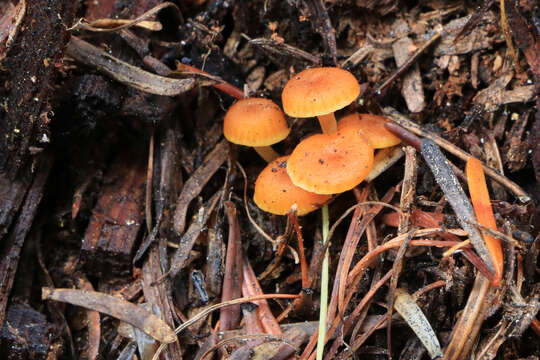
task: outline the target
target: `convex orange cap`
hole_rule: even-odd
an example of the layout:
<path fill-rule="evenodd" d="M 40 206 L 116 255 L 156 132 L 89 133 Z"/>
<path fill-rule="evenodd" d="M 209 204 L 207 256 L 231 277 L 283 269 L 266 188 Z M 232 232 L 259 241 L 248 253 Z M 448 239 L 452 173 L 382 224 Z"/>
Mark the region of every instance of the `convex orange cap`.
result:
<path fill-rule="evenodd" d="M 288 156 L 283 156 L 271 162 L 267 166 L 259 175 L 256 181 L 255 186 L 254 200 L 258 207 L 267 212 L 279 215 L 283 215 L 287 214 L 293 204 L 296 203 L 298 215 L 304 215 L 319 208 L 330 200 L 332 196 L 315 194 L 302 189 L 294 185 L 291 181 L 286 170 Z"/>
<path fill-rule="evenodd" d="M 338 130 L 342 128 L 351 126 L 358 127 L 369 141 L 373 148 L 377 149 L 389 147 L 399 144 L 401 140 L 386 129 L 384 125 L 388 120 L 384 117 L 371 114 L 363 114 L 353 113 L 342 118 L 338 123 Z"/>
<path fill-rule="evenodd" d="M 389 121 L 383 116 L 368 114 L 359 114 L 355 113 L 346 116 L 338 122 L 338 130 L 344 127 L 353 126 L 358 127 L 370 142 L 374 149 L 381 149 L 393 146 L 400 143 L 401 139 L 385 129 L 384 124 Z"/>
<path fill-rule="evenodd" d="M 343 126 L 338 132 L 330 134 L 320 134 L 314 135 L 302 141 L 294 150 L 287 163 L 287 172 L 294 184 L 306 190 L 321 194 L 337 194 L 352 189 L 357 185 L 367 176 L 373 165 L 374 150 L 359 128 L 353 126 L 347 127 Z"/>
<path fill-rule="evenodd" d="M 360 88 L 357 79 L 349 72 L 340 68 L 328 67 L 307 69 L 293 76 L 286 85 L 282 93 L 282 102 L 285 113 L 291 116 L 300 118 L 313 117 L 332 113 L 347 106 L 359 96 Z"/>
<path fill-rule="evenodd" d="M 284 115 L 278 105 L 268 99 L 260 98 L 247 98 L 238 101 L 230 107 L 225 116 L 224 123 L 224 135 L 227 140 L 236 144 L 255 147 L 269 146 L 278 142 L 286 138 L 290 131 Z"/>

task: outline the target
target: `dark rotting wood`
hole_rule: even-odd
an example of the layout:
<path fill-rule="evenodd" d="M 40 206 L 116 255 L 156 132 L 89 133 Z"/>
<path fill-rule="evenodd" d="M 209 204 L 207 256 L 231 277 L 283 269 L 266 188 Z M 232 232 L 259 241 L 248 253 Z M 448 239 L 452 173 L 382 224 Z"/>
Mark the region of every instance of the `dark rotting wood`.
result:
<path fill-rule="evenodd" d="M 27 305 L 13 304 L 8 309 L 4 325 L 1 329 L 0 336 L 0 350 L 4 359 L 9 360 L 24 360 L 28 359 L 43 360 L 48 359 L 49 349 L 52 340 L 51 335 L 53 332 L 53 325 L 47 321 L 45 315 L 33 309 Z"/>
<path fill-rule="evenodd" d="M 2 67 L 6 71 L 0 73 L 0 81 L 2 85 L 3 111 L 0 111 L 0 149 L 0 173 L 7 173 L 12 181 L 17 176 L 19 172 L 29 161 L 29 150 L 31 146 L 39 148 L 46 146 L 50 141 L 49 127 L 51 106 L 50 101 L 54 88 L 51 83 L 58 70 L 57 64 L 63 55 L 65 46 L 71 33 L 66 29 L 66 24 L 71 24 L 75 14 L 77 3 L 70 0 L 33 0 L 26 2 L 26 10 L 16 38 L 9 50 L 7 56 L 2 63 Z"/>
<path fill-rule="evenodd" d="M 0 327 L 4 322 L 4 317 L 9 296 L 17 270 L 22 247 L 35 218 L 38 206 L 43 196 L 44 189 L 52 164 L 52 160 L 48 154 L 43 154 L 40 159 L 36 176 L 25 199 L 17 219 L 13 227 L 4 240 L 3 248 L 0 251 Z"/>
<path fill-rule="evenodd" d="M 84 267 L 89 274 L 104 276 L 108 274 L 127 274 L 131 269 L 132 257 L 134 252 L 138 234 L 144 219 L 144 207 L 146 172 L 146 164 L 144 156 L 133 156 L 133 150 L 129 149 L 119 156 L 105 175 L 105 185 L 100 194 L 84 237 L 81 250 Z"/>

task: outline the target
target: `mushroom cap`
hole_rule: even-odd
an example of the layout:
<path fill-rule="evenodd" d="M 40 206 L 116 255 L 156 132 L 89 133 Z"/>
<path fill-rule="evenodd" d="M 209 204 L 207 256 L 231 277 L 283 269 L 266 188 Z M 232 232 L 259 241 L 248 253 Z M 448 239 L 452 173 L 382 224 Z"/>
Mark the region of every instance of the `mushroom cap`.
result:
<path fill-rule="evenodd" d="M 313 117 L 328 114 L 343 108 L 355 100 L 358 96 L 360 92 L 359 84 L 354 75 L 347 71 L 339 68 L 331 67 L 323 67 L 321 68 L 313 68 L 307 69 L 293 76 L 286 85 L 282 93 L 282 102 L 285 113 L 291 116 L 300 118 Z"/>
<path fill-rule="evenodd" d="M 331 199 L 332 196 L 316 194 L 302 189 L 294 185 L 287 174 L 286 167 L 289 156 L 283 156 L 269 163 L 265 169 L 260 173 L 256 181 L 255 186 L 254 200 L 258 207 L 267 212 L 279 215 L 283 215 L 287 214 L 294 203 L 297 203 L 297 214 L 301 216 L 317 209 Z"/>
<path fill-rule="evenodd" d="M 293 183 L 306 190 L 321 194 L 336 194 L 352 189 L 357 185 L 367 176 L 373 165 L 374 151 L 368 140 L 364 136 L 359 128 L 351 126 L 341 128 L 335 133 L 314 135 L 302 141 L 294 150 L 287 163 L 287 171 Z"/>
<path fill-rule="evenodd" d="M 256 147 L 269 146 L 278 142 L 286 138 L 290 131 L 284 115 L 278 105 L 268 99 L 260 98 L 247 98 L 238 101 L 230 107 L 225 116 L 223 133 L 226 139 L 231 142 L 236 144 Z"/>
<path fill-rule="evenodd" d="M 386 129 L 383 125 L 388 121 L 385 117 L 371 114 L 363 114 L 353 113 L 342 118 L 338 123 L 338 130 L 342 127 L 355 126 L 360 128 L 365 136 L 369 141 L 374 149 L 384 148 L 394 146 L 402 142 L 400 139 Z"/>

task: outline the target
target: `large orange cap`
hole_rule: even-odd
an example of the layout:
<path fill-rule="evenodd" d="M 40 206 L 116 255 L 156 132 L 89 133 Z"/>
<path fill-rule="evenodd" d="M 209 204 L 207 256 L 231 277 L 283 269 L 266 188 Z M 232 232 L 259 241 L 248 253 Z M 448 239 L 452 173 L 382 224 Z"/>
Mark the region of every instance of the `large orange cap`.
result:
<path fill-rule="evenodd" d="M 256 181 L 255 186 L 254 200 L 258 207 L 267 212 L 279 215 L 283 215 L 287 213 L 293 204 L 297 204 L 298 215 L 304 215 L 317 209 L 331 199 L 331 196 L 311 193 L 296 186 L 291 182 L 286 170 L 288 155 L 277 159 L 269 163 L 265 169 L 261 172 Z"/>
<path fill-rule="evenodd" d="M 270 100 L 262 98 L 249 98 L 240 100 L 230 107 L 225 116 L 224 123 L 224 135 L 226 139 L 233 143 L 248 146 L 259 147 L 272 145 L 286 138 L 290 131 L 284 115 L 279 106 Z"/>
<path fill-rule="evenodd" d="M 351 189 L 357 185 L 367 176 L 373 165 L 374 150 L 362 133 L 357 127 L 344 127 L 334 134 L 320 134 L 314 135 L 302 141 L 294 150 L 287 163 L 287 171 L 293 183 L 306 190 L 321 194 L 334 194 L 343 192 Z"/>
<path fill-rule="evenodd" d="M 282 102 L 285 113 L 291 116 L 300 118 L 313 117 L 332 113 L 348 105 L 358 97 L 360 90 L 358 82 L 354 76 L 349 72 L 339 68 L 328 67 L 326 68 L 313 68 L 302 71 L 291 78 L 286 85 L 282 93 Z"/>
<path fill-rule="evenodd" d="M 370 142 L 373 148 L 377 149 L 389 147 L 399 144 L 401 140 L 386 129 L 384 125 L 388 120 L 384 117 L 371 114 L 363 114 L 353 113 L 342 118 L 338 123 L 338 130 L 343 127 L 354 126 L 360 128 L 365 136 Z"/>

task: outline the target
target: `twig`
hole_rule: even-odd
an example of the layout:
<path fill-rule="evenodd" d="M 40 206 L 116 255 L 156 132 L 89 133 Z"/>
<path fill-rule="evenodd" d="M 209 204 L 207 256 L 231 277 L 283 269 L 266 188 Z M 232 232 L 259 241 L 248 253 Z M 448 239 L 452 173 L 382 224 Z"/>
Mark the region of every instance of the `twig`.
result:
<path fill-rule="evenodd" d="M 218 79 L 219 82 L 213 86 L 217 89 L 239 100 L 244 98 L 244 92 L 240 89 L 233 85 L 221 79 Z M 202 70 L 192 66 L 178 62 L 177 67 L 179 71 L 190 71 L 192 72 L 207 75 L 212 77 L 210 78 L 216 80 L 216 78 L 210 74 Z"/>
<path fill-rule="evenodd" d="M 412 296 L 417 299 L 424 294 L 434 289 L 445 286 L 447 281 L 443 280 L 439 280 L 429 284 L 420 289 L 415 292 Z"/>
<path fill-rule="evenodd" d="M 241 35 L 248 40 L 250 44 L 253 44 L 275 54 L 280 55 L 286 54 L 302 60 L 306 60 L 312 63 L 317 66 L 321 66 L 322 62 L 321 58 L 317 56 L 305 51 L 290 45 L 283 42 L 278 42 L 272 39 L 260 38 L 252 39 L 245 34 Z"/>
<path fill-rule="evenodd" d="M 446 158 L 442 153 L 439 147 L 430 139 L 423 139 L 421 143 L 421 149 L 422 155 L 430 168 L 435 178 L 453 209 L 461 226 L 468 234 L 472 244 L 480 257 L 492 272 L 496 271 L 489 252 L 482 236 L 478 230 L 469 223 L 477 220 L 472 206 L 451 168 Z"/>
<path fill-rule="evenodd" d="M 450 256 L 457 251 L 463 248 L 464 247 L 471 245 L 470 239 L 466 239 L 468 240 L 463 241 L 458 244 L 454 246 L 453 246 L 443 253 L 442 257 L 445 258 Z"/>
<path fill-rule="evenodd" d="M 282 342 L 293 348 L 296 352 L 297 348 L 293 344 L 286 340 L 283 336 L 279 336 L 266 334 L 248 334 L 244 335 L 240 335 L 236 337 L 225 339 L 219 342 L 206 351 L 198 360 L 204 360 L 216 350 L 230 343 L 241 341 L 246 341 L 252 339 L 261 339 L 267 342 Z"/>
<path fill-rule="evenodd" d="M 349 273 L 347 280 L 349 287 L 357 281 L 364 272 L 366 270 L 367 266 L 375 257 L 389 249 L 399 247 L 409 234 L 404 234 L 398 236 L 391 240 L 379 246 L 375 249 L 367 253 L 353 268 Z M 459 243 L 454 241 L 428 240 L 411 240 L 410 246 L 426 246 L 449 247 Z M 432 234 L 437 232 L 438 229 L 431 229 L 430 231 Z M 416 236 L 421 236 L 418 234 L 422 231 L 416 231 Z"/>
<path fill-rule="evenodd" d="M 303 237 L 296 213 L 290 212 L 288 216 L 294 228 L 297 235 L 298 249 L 299 256 L 302 276 L 302 288 L 305 289 L 309 288 L 311 286 L 309 282 L 308 265 L 305 256 Z"/>
<path fill-rule="evenodd" d="M 94 67 L 119 82 L 145 92 L 158 95 L 173 96 L 181 94 L 193 88 L 196 84 L 195 79 L 176 79 L 160 76 L 141 69 L 112 56 L 106 52 L 74 36 L 72 36 L 66 48 L 66 54 L 78 61 L 90 66 Z"/>
<path fill-rule="evenodd" d="M 332 344 L 331 350 L 329 352 L 328 357 L 332 358 L 333 354 L 332 348 L 336 350 L 343 342 L 345 337 L 360 314 L 360 313 L 364 308 L 371 300 L 377 291 L 391 278 L 392 274 L 392 270 L 389 270 L 381 279 L 371 286 L 370 290 L 364 295 L 362 299 L 351 313 L 345 322 L 343 326 L 343 336 L 338 337 L 333 341 L 338 344 Z M 332 328 L 328 332 L 327 339 L 334 333 L 337 328 L 338 322 L 334 321 Z"/>
<path fill-rule="evenodd" d="M 334 293 L 330 308 L 330 319 L 332 319 L 337 305 L 340 314 L 342 317 L 346 311 L 344 301 L 347 288 L 346 280 L 353 258 L 356 248 L 361 237 L 369 224 L 382 209 L 381 205 L 390 202 L 395 193 L 396 187 L 391 187 L 379 202 L 369 210 L 365 212 L 361 222 L 357 224 L 353 224 L 347 235 L 340 259 L 337 271 L 337 279 L 335 287 L 338 286 L 337 299 Z M 368 202 L 363 202 L 362 204 L 370 203 Z"/>
<path fill-rule="evenodd" d="M 399 277 L 403 268 L 405 254 L 409 247 L 409 243 L 414 235 L 414 230 L 409 232 L 408 231 L 408 236 L 401 243 L 392 267 L 392 276 L 390 281 L 389 292 L 389 296 L 387 314 L 387 346 L 388 356 L 389 360 L 393 359 L 392 358 L 391 337 L 391 329 L 392 317 L 394 306 L 394 301 L 396 300 L 396 296 L 400 293 L 396 293 L 397 285 Z"/>
<path fill-rule="evenodd" d="M 400 243 L 410 234 L 403 234 L 405 235 L 400 235 L 389 241 L 379 246 L 372 251 L 368 252 L 355 266 L 349 273 L 347 279 L 347 285 L 352 289 L 356 288 L 357 285 L 368 266 L 377 256 L 390 249 L 398 247 L 402 244 Z M 411 240 L 410 246 L 425 246 L 450 247 L 460 242 L 458 241 L 423 240 L 422 240 Z M 312 338 L 306 347 L 300 359 L 312 359 L 312 356 L 309 356 L 314 347 L 316 338 L 312 336 Z M 421 237 L 431 235 L 442 230 L 438 228 L 433 229 L 417 230 L 415 236 Z M 348 304 L 350 301 L 354 292 L 350 291 L 347 296 L 344 303 Z M 383 320 L 387 320 L 385 316 Z"/>
<path fill-rule="evenodd" d="M 101 333 L 100 317 L 99 312 L 92 310 L 88 310 L 86 314 L 88 323 L 88 352 L 87 356 L 89 360 L 94 360 L 98 358 L 99 352 Z M 91 283 L 85 276 L 81 274 L 76 279 L 78 287 L 82 289 L 90 291 L 95 291 Z"/>
<path fill-rule="evenodd" d="M 281 298 L 286 299 L 294 299 L 299 296 L 295 294 L 265 294 L 262 295 L 247 297 L 231 300 L 225 303 L 221 303 L 210 306 L 196 315 L 192 318 L 181 325 L 174 330 L 175 333 L 178 334 L 188 327 L 192 325 L 214 311 L 224 307 L 250 302 L 263 299 Z M 159 356 L 166 346 L 166 344 L 161 344 L 152 358 L 152 360 L 158 360 Z"/>
<path fill-rule="evenodd" d="M 388 117 L 397 124 L 409 131 L 417 135 L 431 140 L 444 149 L 464 161 L 467 161 L 472 155 L 466 152 L 444 139 L 437 135 L 425 130 L 391 107 L 387 107 L 382 110 Z M 515 194 L 519 201 L 523 203 L 527 203 L 531 201 L 531 197 L 518 185 L 504 176 L 500 174 L 495 170 L 487 165 L 483 165 L 485 173 L 499 183 Z"/>
<path fill-rule="evenodd" d="M 401 213 L 399 219 L 398 234 L 402 234 L 408 232 L 410 226 L 414 200 L 414 196 L 416 192 L 417 171 L 418 171 L 416 152 L 413 147 L 409 146 L 405 148 L 405 168 L 400 201 L 400 205 Z"/>
<path fill-rule="evenodd" d="M 223 191 L 221 189 L 212 196 L 200 210 L 199 215 L 195 221 L 191 224 L 186 232 L 182 236 L 178 245 L 178 249 L 174 253 L 171 260 L 171 263 L 169 272 L 173 277 L 177 275 L 179 271 L 185 267 L 190 256 L 190 253 L 201 231 L 206 224 L 215 208 L 223 195 Z"/>
<path fill-rule="evenodd" d="M 182 21 L 183 22 L 182 14 L 180 10 L 177 5 L 171 2 L 165 2 L 158 5 L 147 11 L 135 19 L 131 20 L 128 20 L 123 24 L 119 26 L 111 28 L 99 28 L 100 24 L 98 20 L 90 23 L 85 23 L 84 19 L 80 19 L 76 24 L 72 26 L 69 30 L 77 30 L 81 29 L 96 32 L 114 32 L 131 27 L 140 23 L 157 13 L 163 9 L 168 7 L 172 7 L 177 10 L 179 14 Z M 116 19 L 110 19 L 113 20 L 118 20 Z"/>
<path fill-rule="evenodd" d="M 515 69 L 518 74 L 520 70 L 518 55 L 513 45 L 508 23 L 505 6 L 507 0 L 500 0 L 501 25 L 504 35 L 507 46 L 513 60 Z"/>
<path fill-rule="evenodd" d="M 483 322 L 483 318 L 478 319 L 481 309 L 484 304 L 484 300 L 489 289 L 490 284 L 487 278 L 480 274 L 477 274 L 475 282 L 470 294 L 466 305 L 452 333 L 452 337 L 444 353 L 444 359 L 449 360 L 454 360 L 460 358 L 466 358 L 468 354 L 463 354 L 462 350 L 466 341 L 471 334 L 474 325 L 476 321 Z"/>
<path fill-rule="evenodd" d="M 176 202 L 176 207 L 173 219 L 173 227 L 178 236 L 182 235 L 185 229 L 187 212 L 190 202 L 200 194 L 205 185 L 218 170 L 227 159 L 229 154 L 229 146 L 227 140 L 221 140 L 215 147 L 205 158 L 202 164 L 194 171 L 190 177 L 184 184 L 181 192 Z"/>

